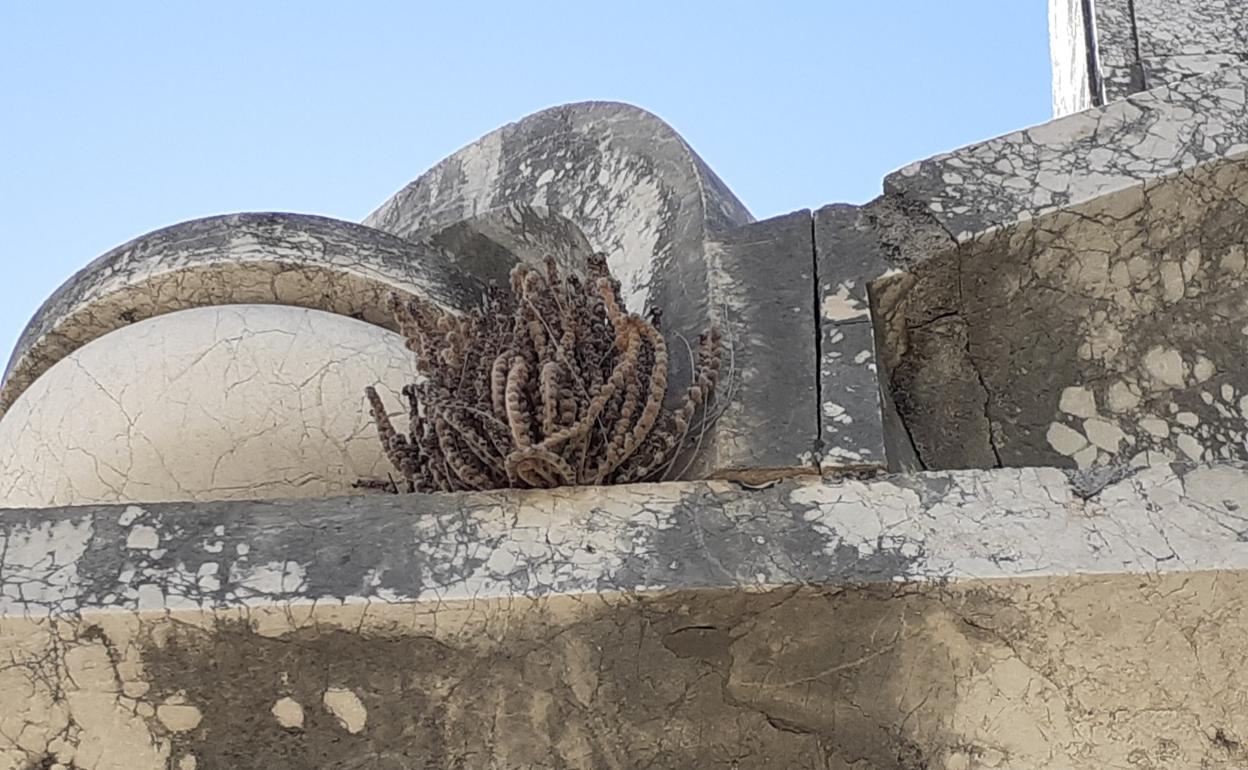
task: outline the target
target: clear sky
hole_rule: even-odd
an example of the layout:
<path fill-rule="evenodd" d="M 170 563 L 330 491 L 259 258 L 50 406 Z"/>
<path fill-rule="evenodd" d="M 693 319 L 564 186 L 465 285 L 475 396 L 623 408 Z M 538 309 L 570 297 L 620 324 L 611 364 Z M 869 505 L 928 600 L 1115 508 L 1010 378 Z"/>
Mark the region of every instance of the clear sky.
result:
<path fill-rule="evenodd" d="M 145 232 L 186 219 L 234 211 L 294 211 L 358 220 L 429 166 L 486 132 L 545 107 L 579 100 L 621 100 L 649 109 L 675 127 L 758 218 L 835 202 L 864 202 L 879 194 L 883 175 L 912 161 L 1050 119 L 1046 0 L 894 0 L 525 2 L 232 2 L 58 2 L 0 1 L 0 318 L 0 367 L 30 316 L 58 285 L 99 254 Z"/>

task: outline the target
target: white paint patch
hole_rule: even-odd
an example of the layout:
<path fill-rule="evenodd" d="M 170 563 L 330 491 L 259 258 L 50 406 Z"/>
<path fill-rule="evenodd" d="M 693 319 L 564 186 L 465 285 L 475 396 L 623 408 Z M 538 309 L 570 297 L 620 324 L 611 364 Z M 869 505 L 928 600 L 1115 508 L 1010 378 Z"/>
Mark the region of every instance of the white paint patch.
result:
<path fill-rule="evenodd" d="M 1152 380 L 1154 390 L 1174 389 L 1183 387 L 1185 383 L 1185 365 L 1179 352 L 1175 349 L 1156 346 L 1146 352 L 1143 361 L 1143 365 L 1146 372 Z"/>
<path fill-rule="evenodd" d="M 1059 409 L 1068 414 L 1084 418 L 1089 418 L 1095 416 L 1097 412 L 1095 400 L 1093 392 L 1089 388 L 1078 386 L 1072 386 L 1064 389 L 1061 395 L 1059 403 Z"/>
<path fill-rule="evenodd" d="M 1186 433 L 1179 433 L 1176 438 L 1176 444 L 1181 451 L 1190 459 L 1194 461 L 1198 461 L 1202 459 L 1204 451 L 1199 441 L 1192 436 Z"/>
<path fill-rule="evenodd" d="M 356 734 L 363 730 L 367 721 L 367 711 L 360 699 L 352 690 L 343 688 L 328 688 L 323 697 L 323 703 L 325 707 L 349 733 Z"/>
<path fill-rule="evenodd" d="M 3 569 L 0 574 L 0 616 L 15 615 L 52 609 L 76 610 L 76 602 L 71 598 L 78 595 L 80 583 L 77 566 L 93 534 L 93 527 L 89 516 L 78 520 L 65 520 L 54 522 L 41 522 L 34 528 L 12 528 L 8 538 L 0 537 L 0 550 L 4 555 Z"/>
<path fill-rule="evenodd" d="M 1114 423 L 1101 419 L 1086 419 L 1083 425 L 1085 434 L 1090 441 L 1098 447 L 1112 453 L 1117 453 L 1120 444 L 1126 437 L 1125 433 Z"/>
<path fill-rule="evenodd" d="M 1046 434 L 1046 438 L 1050 446 L 1059 453 L 1066 456 L 1073 456 L 1080 450 L 1087 446 L 1088 442 L 1086 438 L 1077 431 L 1061 423 L 1052 422 Z"/>
<path fill-rule="evenodd" d="M 1073 458 L 1080 469 L 1084 469 L 1089 468 L 1097 464 L 1103 457 L 1103 455 L 1096 446 L 1091 444 L 1073 455 Z"/>
<path fill-rule="evenodd" d="M 304 568 L 299 562 L 288 561 L 284 562 L 270 562 L 259 565 L 250 566 L 234 564 L 231 571 L 231 582 L 236 583 L 240 589 L 261 594 L 277 595 L 295 592 L 303 583 L 307 574 Z"/>
<path fill-rule="evenodd" d="M 117 520 L 120 527 L 128 527 L 136 520 L 146 512 L 143 509 L 134 505 L 129 505 L 124 510 Z"/>
<path fill-rule="evenodd" d="M 851 295 L 849 287 L 841 283 L 835 293 L 827 295 L 823 299 L 821 307 L 822 314 L 825 319 L 833 321 L 846 321 L 866 317 L 870 311 L 859 300 Z"/>
<path fill-rule="evenodd" d="M 288 729 L 302 729 L 304 722 L 304 710 L 301 704 L 292 698 L 288 696 L 277 700 L 271 708 L 271 712 L 281 727 Z"/>
<path fill-rule="evenodd" d="M 156 529 L 150 526 L 144 525 L 139 525 L 130 530 L 126 543 L 126 548 L 134 550 L 152 550 L 157 548 L 160 542 L 160 538 Z"/>
<path fill-rule="evenodd" d="M 1212 361 L 1204 356 L 1198 356 L 1196 363 L 1193 368 L 1193 375 L 1197 382 L 1204 382 L 1213 377 L 1216 373 L 1216 368 Z"/>
<path fill-rule="evenodd" d="M 1117 381 L 1110 386 L 1107 393 L 1109 409 L 1117 414 L 1129 411 L 1137 407 L 1141 399 L 1124 381 Z"/>
<path fill-rule="evenodd" d="M 166 728 L 173 732 L 185 732 L 196 728 L 202 720 L 202 714 L 198 708 L 193 705 L 183 703 L 167 702 L 157 707 L 156 712 L 157 717 Z"/>
<path fill-rule="evenodd" d="M 471 215 L 479 214 L 490 208 L 497 189 L 497 181 L 501 167 L 502 143 L 502 131 L 495 131 L 483 137 L 458 153 L 460 169 L 463 174 L 463 185 L 459 191 Z"/>

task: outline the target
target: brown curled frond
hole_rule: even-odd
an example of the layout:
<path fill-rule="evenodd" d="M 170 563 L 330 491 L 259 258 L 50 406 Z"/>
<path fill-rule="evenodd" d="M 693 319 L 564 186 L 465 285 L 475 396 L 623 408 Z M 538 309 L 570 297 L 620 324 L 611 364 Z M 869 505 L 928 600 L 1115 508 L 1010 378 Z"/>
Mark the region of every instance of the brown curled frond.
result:
<path fill-rule="evenodd" d="M 657 327 L 658 314 L 652 310 L 648 319 L 625 310 L 620 283 L 611 274 L 604 254 L 589 257 L 583 275 L 562 275 L 554 258 L 547 257 L 539 270 L 520 265 L 512 270 L 509 287 L 487 292 L 480 309 L 464 314 L 450 313 L 426 299 L 392 297 L 389 304 L 400 332 L 415 355 L 420 381 L 402 389 L 409 408 L 408 434 L 397 431 L 374 388 L 365 391 L 384 454 L 398 470 L 408 491 L 451 491 L 505 487 L 544 488 L 574 484 L 625 483 L 666 475 L 715 416 L 707 411 L 719 378 L 720 340 L 716 329 L 701 336 L 696 353 L 690 349 L 692 377 L 680 399 L 669 398 L 668 345 Z"/>

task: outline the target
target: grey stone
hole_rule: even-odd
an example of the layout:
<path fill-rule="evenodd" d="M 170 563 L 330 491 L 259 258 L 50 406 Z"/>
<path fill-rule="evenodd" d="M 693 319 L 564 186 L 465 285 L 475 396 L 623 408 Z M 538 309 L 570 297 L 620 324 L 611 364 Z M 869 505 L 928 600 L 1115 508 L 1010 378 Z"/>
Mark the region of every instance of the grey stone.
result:
<path fill-rule="evenodd" d="M 861 481 L 807 477 L 752 491 L 725 481 L 523 492 L 349 497 L 331 499 L 0 510 L 0 616 L 116 610 L 223 608 L 294 602 L 383 600 L 421 602 L 716 587 L 978 578 L 1161 569 L 1248 569 L 1242 509 L 1248 508 L 1248 466 L 1234 463 L 1159 465 L 1101 477 L 1069 477 L 1056 469 L 933 472 Z M 1103 507 L 1081 510 L 1078 501 L 1094 495 Z M 1165 553 L 1181 555 L 1183 565 L 1165 565 Z M 1151 516 L 1157 505 L 1165 507 L 1166 517 Z"/>
<path fill-rule="evenodd" d="M 703 255 L 707 238 L 753 220 L 752 216 L 672 128 L 648 112 L 620 103 L 588 102 L 551 108 L 496 130 L 450 156 L 398 192 L 364 220 L 364 224 L 405 237 L 431 227 L 445 226 L 499 207 L 518 204 L 546 207 L 579 227 L 595 250 L 605 252 L 634 312 L 655 306 L 670 316 L 679 300 L 701 302 L 706 293 L 707 266 Z"/>
<path fill-rule="evenodd" d="M 464 310 L 480 302 L 482 283 L 455 268 L 455 257 L 365 226 L 317 216 L 277 213 L 251 213 L 217 216 L 185 222 L 141 236 L 98 257 L 68 280 L 43 304 L 24 330 L 11 356 L 0 389 L 1 415 L 34 379 L 72 351 L 117 328 L 158 315 L 195 307 L 230 304 L 265 303 L 307 307 L 355 317 L 392 330 L 395 326 L 386 298 L 389 293 L 423 296 L 449 308 Z"/>
<path fill-rule="evenodd" d="M 583 274 L 587 259 L 594 251 L 580 228 L 570 220 L 546 208 L 517 203 L 491 210 L 445 225 L 435 225 L 412 234 L 409 239 L 444 253 L 459 269 L 490 287 L 507 287 L 510 268 L 518 262 L 540 269 L 548 256 L 554 259 L 564 274 Z"/>
<path fill-rule="evenodd" d="M 819 462 L 824 469 L 888 467 L 890 457 L 898 467 L 901 455 L 897 451 L 889 452 L 884 422 L 868 289 L 869 282 L 887 271 L 896 257 L 896 238 L 889 240 L 889 227 L 877 210 L 885 207 L 877 204 L 864 207 L 839 204 L 823 207 L 813 215 L 818 278 L 817 295 L 820 342 L 820 409 L 821 440 Z"/>
<path fill-rule="evenodd" d="M 1050 0 L 1050 31 L 1053 56 L 1055 114 L 1064 115 L 1177 82 L 1185 78 L 1248 62 L 1248 7 L 1238 0 L 1095 0 Z"/>
<path fill-rule="evenodd" d="M 801 211 L 742 226 L 718 237 L 707 245 L 711 289 L 728 351 L 723 364 L 717 417 L 710 427 L 687 475 L 693 478 L 736 478 L 756 481 L 816 469 L 813 455 L 818 442 L 816 349 L 811 287 L 814 280 L 814 254 L 810 211 Z M 688 371 L 684 342 L 675 343 L 677 372 Z"/>

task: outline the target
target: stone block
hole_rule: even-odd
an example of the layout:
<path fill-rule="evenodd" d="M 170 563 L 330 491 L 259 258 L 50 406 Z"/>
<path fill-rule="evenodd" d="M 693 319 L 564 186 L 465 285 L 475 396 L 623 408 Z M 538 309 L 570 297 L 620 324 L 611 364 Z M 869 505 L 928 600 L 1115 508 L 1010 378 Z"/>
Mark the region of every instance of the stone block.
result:
<path fill-rule="evenodd" d="M 1095 0 L 1050 0 L 1050 31 L 1054 78 L 1054 114 L 1061 116 L 1171 84 L 1189 77 L 1248 62 L 1248 7 L 1237 0 Z"/>
<path fill-rule="evenodd" d="M 724 481 L 541 492 L 7 510 L 0 520 L 0 767 L 28 768 L 75 762 L 101 767 L 462 766 L 838 767 L 1099 768 L 1136 765 L 1233 768 L 1248 730 L 1243 671 L 1248 654 L 1248 556 L 1241 512 L 1248 506 L 1248 465 L 1158 465 L 1090 488 L 1055 469 L 932 472 L 862 481 L 807 478 L 752 491 Z"/>
<path fill-rule="evenodd" d="M 818 460 L 826 471 L 920 468 L 908 435 L 889 415 L 895 412 L 891 392 L 880 388 L 881 371 L 875 348 L 869 282 L 891 270 L 894 264 L 904 264 L 904 254 L 929 249 L 933 241 L 940 245 L 947 236 L 942 231 L 922 228 L 923 220 L 900 211 L 897 200 L 885 197 L 864 206 L 836 204 L 819 209 L 813 218 L 818 280 L 817 293 L 819 333 L 820 401 L 821 442 Z"/>
<path fill-rule="evenodd" d="M 685 476 L 691 478 L 733 478 L 755 483 L 816 469 L 814 455 L 819 439 L 815 326 L 811 289 L 814 279 L 814 252 L 810 212 L 804 210 L 735 228 L 711 241 L 707 248 L 711 292 L 727 348 L 716 420 L 711 424 Z M 674 348 L 682 360 L 677 371 L 687 372 L 689 367 L 683 341 Z"/>
<path fill-rule="evenodd" d="M 924 466 L 1059 465 L 1084 468 L 1142 461 L 1149 451 L 1180 459 L 1248 456 L 1248 326 L 1243 329 L 1248 296 L 1244 251 L 1248 238 L 1248 125 L 1242 121 L 1248 67 L 1228 68 L 909 166 L 885 180 L 888 196 L 907 204 L 910 218 L 937 224 L 947 235 L 909 251 L 906 268 L 872 284 L 879 347 L 888 389 Z"/>

